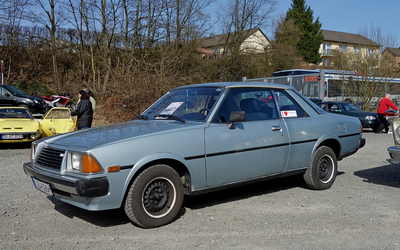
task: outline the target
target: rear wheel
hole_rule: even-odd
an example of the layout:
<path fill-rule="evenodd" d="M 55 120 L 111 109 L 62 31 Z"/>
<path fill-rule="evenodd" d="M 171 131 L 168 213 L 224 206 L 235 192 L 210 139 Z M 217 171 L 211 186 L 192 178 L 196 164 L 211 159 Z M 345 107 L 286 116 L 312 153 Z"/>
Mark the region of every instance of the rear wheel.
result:
<path fill-rule="evenodd" d="M 337 161 L 336 156 L 332 149 L 326 146 L 322 146 L 315 151 L 307 169 L 305 174 L 303 176 L 306 183 L 309 188 L 318 190 L 322 190 L 330 188 L 334 182 L 337 174 Z"/>
<path fill-rule="evenodd" d="M 158 227 L 169 223 L 176 217 L 180 210 L 183 200 L 183 185 L 177 172 L 167 165 L 159 164 L 161 165 L 155 165 L 143 171 L 133 182 L 128 192 L 125 202 L 124 207 L 126 215 L 130 218 L 133 223 L 141 227 L 148 228 Z"/>
<path fill-rule="evenodd" d="M 29 111 L 29 107 L 25 104 L 19 104 L 18 107 L 22 107 L 28 109 Z"/>

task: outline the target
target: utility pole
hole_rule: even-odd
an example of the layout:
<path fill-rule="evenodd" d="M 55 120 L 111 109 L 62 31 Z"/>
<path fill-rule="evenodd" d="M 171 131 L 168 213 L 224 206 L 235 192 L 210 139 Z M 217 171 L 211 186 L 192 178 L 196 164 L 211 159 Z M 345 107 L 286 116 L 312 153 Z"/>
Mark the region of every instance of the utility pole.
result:
<path fill-rule="evenodd" d="M 4 84 L 3 69 L 3 60 L 1 60 L 1 84 L 3 85 Z"/>

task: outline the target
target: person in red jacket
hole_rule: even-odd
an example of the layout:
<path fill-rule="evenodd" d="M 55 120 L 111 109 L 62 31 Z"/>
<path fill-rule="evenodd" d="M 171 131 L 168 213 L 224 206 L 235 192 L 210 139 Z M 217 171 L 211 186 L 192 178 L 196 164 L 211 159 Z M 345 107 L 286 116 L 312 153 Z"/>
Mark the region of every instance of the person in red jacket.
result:
<path fill-rule="evenodd" d="M 399 110 L 395 104 L 390 100 L 390 94 L 386 94 L 385 97 L 380 100 L 377 112 L 378 114 L 378 118 L 381 122 L 376 132 L 377 133 L 382 133 L 382 129 L 385 128 L 385 133 L 388 133 L 389 129 L 389 125 L 387 121 L 385 111 L 388 111 L 390 107 L 391 108 L 395 110 L 397 115 L 399 114 Z"/>

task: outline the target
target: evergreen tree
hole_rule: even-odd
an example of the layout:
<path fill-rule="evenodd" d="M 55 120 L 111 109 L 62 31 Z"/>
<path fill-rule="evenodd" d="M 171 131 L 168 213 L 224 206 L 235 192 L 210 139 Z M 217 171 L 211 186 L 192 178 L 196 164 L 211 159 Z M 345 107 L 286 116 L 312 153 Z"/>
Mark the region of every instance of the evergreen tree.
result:
<path fill-rule="evenodd" d="M 310 7 L 305 5 L 305 0 L 293 0 L 293 3 L 291 5 L 291 9 L 288 10 L 286 14 L 286 21 L 292 20 L 296 26 L 300 29 L 301 36 L 299 41 L 297 44 L 297 50 L 298 52 L 306 62 L 316 64 L 320 63 L 322 59 L 319 53 L 319 48 L 323 41 L 323 34 L 320 32 L 321 24 L 318 17 L 314 23 L 313 20 L 313 12 Z"/>

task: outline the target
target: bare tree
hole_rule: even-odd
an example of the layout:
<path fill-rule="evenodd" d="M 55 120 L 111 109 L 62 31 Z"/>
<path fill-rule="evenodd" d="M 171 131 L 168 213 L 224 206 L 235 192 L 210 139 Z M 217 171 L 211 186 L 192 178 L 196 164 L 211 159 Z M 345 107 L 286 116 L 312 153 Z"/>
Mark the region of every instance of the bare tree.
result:
<path fill-rule="evenodd" d="M 48 32 L 50 36 L 50 40 L 49 44 L 52 52 L 53 70 L 54 82 L 57 87 L 58 92 L 60 89 L 60 84 L 58 72 L 57 59 L 57 52 L 58 42 L 56 36 L 56 30 L 61 26 L 64 21 L 63 14 L 60 4 L 60 0 L 35 0 L 29 2 L 31 6 L 30 11 L 28 15 L 28 20 L 33 22 L 44 26 Z"/>

